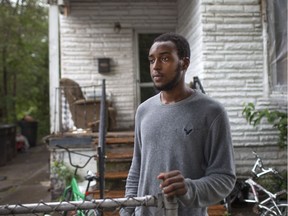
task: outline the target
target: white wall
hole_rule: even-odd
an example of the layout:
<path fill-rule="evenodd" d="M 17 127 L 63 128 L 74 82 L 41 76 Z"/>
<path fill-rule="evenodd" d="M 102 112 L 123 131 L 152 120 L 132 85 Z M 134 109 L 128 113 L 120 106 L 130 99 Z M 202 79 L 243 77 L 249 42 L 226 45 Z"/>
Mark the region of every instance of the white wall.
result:
<path fill-rule="evenodd" d="M 194 1 L 186 0 L 178 0 L 178 15 L 177 32 L 186 37 L 189 42 L 191 52 L 190 61 L 190 65 L 186 73 L 186 82 L 189 83 L 192 81 L 194 76 L 198 76 L 201 79 L 203 79 L 203 29 L 201 9 L 201 0 L 192 0 Z"/>
<path fill-rule="evenodd" d="M 261 11 L 260 1 L 256 0 L 247 0 L 243 1 L 231 0 L 222 1 L 214 0 L 179 0 L 178 11 L 179 17 L 177 29 L 183 35 L 188 38 L 191 45 L 191 65 L 187 74 L 186 81 L 190 82 L 193 76 L 199 76 L 207 94 L 221 102 L 227 110 L 230 120 L 237 167 L 237 171 L 241 173 L 246 172 L 251 169 L 254 161 L 252 150 L 257 150 L 262 155 L 264 160 L 268 164 L 275 166 L 281 170 L 287 170 L 287 151 L 277 148 L 278 131 L 267 123 L 255 128 L 248 124 L 242 114 L 243 104 L 251 102 L 255 103 L 257 109 L 262 109 L 269 108 L 281 110 L 287 110 L 287 95 L 279 94 L 266 96 L 264 86 L 264 78 L 268 72 L 264 70 L 264 58 Z M 185 23 L 189 26 L 180 26 Z"/>
<path fill-rule="evenodd" d="M 99 79 L 106 79 L 106 88 L 108 92 L 112 94 L 113 103 L 117 110 L 117 128 L 126 129 L 132 129 L 134 125 L 134 117 L 136 106 L 136 76 L 137 69 L 135 63 L 137 56 L 135 52 L 134 35 L 135 31 L 157 32 L 162 31 L 164 32 L 169 29 L 175 29 L 177 16 L 176 4 L 176 0 L 148 1 L 115 1 L 109 0 L 101 1 L 89 0 L 87 1 L 71 1 L 70 15 L 66 17 L 62 15 L 60 20 L 61 30 L 61 77 L 68 77 L 74 79 L 81 85 L 93 84 L 97 83 Z M 111 58 L 112 62 L 111 72 L 107 74 L 99 74 L 97 58 L 103 57 Z M 114 32 L 114 22 L 120 22 L 122 28 L 119 34 Z"/>
<path fill-rule="evenodd" d="M 114 104 L 117 110 L 117 126 L 122 129 L 133 128 L 136 105 L 136 71 L 135 58 L 137 58 L 135 51 L 135 32 L 156 32 L 174 29 L 188 39 L 191 46 L 191 64 L 186 75 L 186 83 L 192 81 L 193 76 L 199 76 L 207 94 L 220 101 L 227 109 L 231 124 L 232 135 L 235 152 L 237 167 L 242 172 L 249 170 L 253 163 L 253 156 L 251 151 L 255 149 L 263 154 L 264 159 L 267 163 L 282 169 L 287 169 L 287 152 L 279 149 L 276 145 L 278 136 L 277 131 L 267 124 L 254 128 L 247 123 L 242 115 L 243 103 L 254 102 L 259 109 L 270 108 L 287 110 L 287 94 L 275 94 L 266 96 L 263 88 L 265 73 L 264 66 L 261 6 L 259 0 L 185 0 L 137 1 L 124 0 L 120 1 L 108 0 L 104 1 L 98 0 L 79 1 L 73 0 L 71 4 L 71 14 L 66 17 L 62 16 L 60 20 L 61 30 L 61 76 L 73 78 L 82 85 L 94 83 L 105 77 L 108 91 L 112 93 Z M 110 74 L 98 74 L 98 57 L 108 57 L 112 59 L 112 67 Z M 115 33 L 113 29 L 115 21 L 121 22 L 122 28 L 121 33 Z"/>

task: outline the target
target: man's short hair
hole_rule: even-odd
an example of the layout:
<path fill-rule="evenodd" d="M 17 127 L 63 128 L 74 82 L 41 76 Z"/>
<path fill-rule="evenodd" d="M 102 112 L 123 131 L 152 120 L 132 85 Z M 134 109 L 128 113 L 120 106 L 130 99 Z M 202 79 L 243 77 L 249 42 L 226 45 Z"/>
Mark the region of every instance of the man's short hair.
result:
<path fill-rule="evenodd" d="M 170 41 L 174 43 L 177 49 L 178 56 L 181 60 L 182 59 L 186 57 L 190 58 L 190 46 L 187 40 L 182 36 L 178 34 L 171 32 L 167 33 L 165 33 L 161 35 L 156 38 L 155 37 L 154 43 L 157 42 L 161 42 Z"/>

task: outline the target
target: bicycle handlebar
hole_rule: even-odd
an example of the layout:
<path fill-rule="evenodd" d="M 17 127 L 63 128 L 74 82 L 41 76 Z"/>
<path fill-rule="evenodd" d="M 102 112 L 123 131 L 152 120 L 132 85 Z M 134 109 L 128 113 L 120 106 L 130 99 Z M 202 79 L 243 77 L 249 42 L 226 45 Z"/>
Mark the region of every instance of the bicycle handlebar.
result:
<path fill-rule="evenodd" d="M 96 158 L 98 157 L 98 155 L 94 155 L 90 156 L 91 155 L 86 155 L 82 153 L 77 152 L 69 150 L 68 148 L 60 145 L 56 145 L 56 147 L 66 150 L 68 154 L 69 160 L 70 165 L 77 169 L 79 168 L 81 169 L 87 166 L 87 165 L 93 157 Z M 85 163 L 84 165 L 80 166 L 81 165 L 76 165 L 72 163 L 71 154 L 71 153 L 83 156 L 83 157 L 87 157 L 88 159 Z"/>
<path fill-rule="evenodd" d="M 264 166 L 261 158 L 257 153 L 253 151 L 252 153 L 254 154 L 257 159 L 252 169 L 252 172 L 258 177 L 259 177 L 266 174 L 271 172 L 272 173 L 276 175 L 282 179 L 284 178 L 279 174 L 279 172 L 273 168 L 264 169 L 266 168 Z M 257 173 L 257 168 L 260 168 L 261 172 Z"/>

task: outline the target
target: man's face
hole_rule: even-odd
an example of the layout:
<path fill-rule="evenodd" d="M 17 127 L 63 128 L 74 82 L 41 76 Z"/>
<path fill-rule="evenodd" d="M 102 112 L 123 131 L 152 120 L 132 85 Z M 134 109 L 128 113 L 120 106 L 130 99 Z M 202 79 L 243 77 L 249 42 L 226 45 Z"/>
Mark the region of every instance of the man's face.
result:
<path fill-rule="evenodd" d="M 157 42 L 152 45 L 150 49 L 148 58 L 150 63 L 150 74 L 153 82 L 156 88 L 161 91 L 168 91 L 174 88 L 179 82 L 183 78 L 182 67 L 182 63 L 177 54 L 177 50 L 175 44 L 169 40 L 165 42 Z"/>

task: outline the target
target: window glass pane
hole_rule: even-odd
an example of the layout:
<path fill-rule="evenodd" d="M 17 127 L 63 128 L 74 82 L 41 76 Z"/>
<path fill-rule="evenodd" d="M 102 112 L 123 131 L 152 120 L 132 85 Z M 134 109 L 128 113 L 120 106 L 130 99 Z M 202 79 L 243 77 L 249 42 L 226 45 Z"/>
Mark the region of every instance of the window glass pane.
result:
<path fill-rule="evenodd" d="M 272 0 L 274 1 L 267 0 L 267 14 L 269 41 L 268 45 L 269 51 L 270 73 L 272 77 L 272 84 L 274 90 L 282 90 L 286 91 L 287 87 L 287 0 Z"/>
<path fill-rule="evenodd" d="M 141 87 L 141 103 L 144 102 L 144 101 L 158 93 L 158 91 L 153 87 Z"/>
<path fill-rule="evenodd" d="M 138 36 L 139 64 L 139 68 L 140 76 L 139 74 L 140 80 L 140 101 L 141 103 L 157 93 L 157 91 L 155 91 L 153 83 L 150 74 L 150 70 L 148 58 L 150 48 L 155 38 L 161 34 L 156 33 L 154 34 L 139 34 Z"/>
<path fill-rule="evenodd" d="M 140 82 L 151 82 L 150 72 L 148 58 L 150 48 L 154 40 L 159 34 L 139 34 L 138 38 L 139 44 L 139 58 L 140 76 Z"/>

